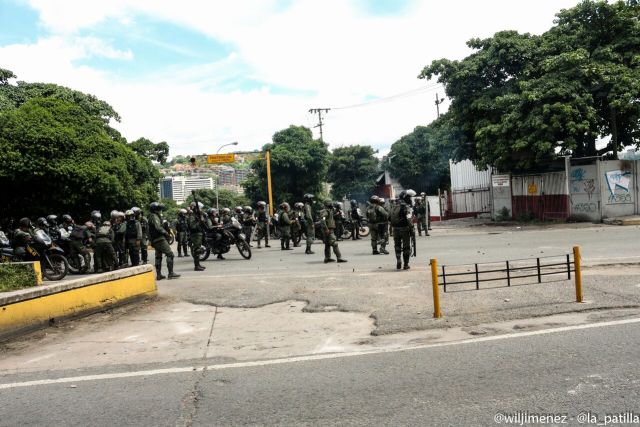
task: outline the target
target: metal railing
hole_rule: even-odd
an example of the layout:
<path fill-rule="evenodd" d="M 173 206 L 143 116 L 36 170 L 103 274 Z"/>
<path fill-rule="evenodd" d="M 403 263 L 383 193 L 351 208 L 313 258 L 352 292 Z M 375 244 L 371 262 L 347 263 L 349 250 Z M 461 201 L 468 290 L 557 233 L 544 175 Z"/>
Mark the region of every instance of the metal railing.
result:
<path fill-rule="evenodd" d="M 576 302 L 582 302 L 581 258 L 579 246 L 574 246 L 572 254 L 511 260 L 497 263 L 479 263 L 450 266 L 442 265 L 439 273 L 437 259 L 431 259 L 431 274 L 434 305 L 434 318 L 441 317 L 439 289 L 441 285 L 446 294 L 448 286 L 474 284 L 476 289 L 465 289 L 468 290 L 480 290 L 480 283 L 506 281 L 506 287 L 523 285 L 514 283 L 523 279 L 536 278 L 538 283 L 543 283 L 543 277 L 554 275 L 566 275 L 566 280 L 571 280 L 573 272 L 576 291 Z M 473 267 L 463 272 L 447 272 L 447 267 Z M 503 263 L 506 268 L 493 268 Z M 481 269 L 481 266 L 493 266 L 487 269 Z M 547 262 L 554 259 L 563 261 L 555 261 Z M 471 275 L 472 279 L 466 280 Z"/>

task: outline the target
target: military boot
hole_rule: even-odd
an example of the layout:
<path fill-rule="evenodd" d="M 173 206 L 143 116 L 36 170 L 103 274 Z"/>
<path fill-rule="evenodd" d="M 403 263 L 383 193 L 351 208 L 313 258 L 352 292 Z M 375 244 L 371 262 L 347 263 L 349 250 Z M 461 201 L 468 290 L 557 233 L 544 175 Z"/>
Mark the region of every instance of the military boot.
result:
<path fill-rule="evenodd" d="M 400 257 L 398 255 L 397 258 L 396 256 L 397 260 L 396 266 L 397 270 L 400 270 L 402 267 L 402 262 Z"/>
<path fill-rule="evenodd" d="M 311 245 L 309 244 L 307 244 L 306 247 L 305 254 L 314 254 L 314 253 L 311 249 Z"/>
<path fill-rule="evenodd" d="M 285 244 L 285 250 L 293 250 L 290 247 L 290 239 L 286 239 Z"/>
<path fill-rule="evenodd" d="M 404 260 L 404 264 L 403 268 L 404 270 L 408 270 L 410 269 L 409 262 L 409 258 L 411 257 L 403 256 Z"/>
<path fill-rule="evenodd" d="M 338 264 L 339 263 L 345 263 L 348 261 L 345 259 L 343 259 L 340 251 L 338 247 L 336 245 L 334 248 L 334 252 L 336 256 Z"/>
<path fill-rule="evenodd" d="M 386 248 L 383 244 L 380 248 L 380 253 L 386 255 L 390 254 L 389 253 L 386 249 Z"/>
<path fill-rule="evenodd" d="M 194 271 L 201 271 L 205 270 L 205 267 L 200 264 L 200 262 L 199 257 L 194 257 Z"/>
<path fill-rule="evenodd" d="M 173 269 L 174 265 L 173 259 L 171 258 L 169 259 L 167 259 L 167 267 L 169 272 L 168 277 L 170 279 L 178 278 L 181 276 L 178 274 L 174 273 Z"/>
<path fill-rule="evenodd" d="M 162 266 L 161 262 L 156 262 L 157 263 L 155 265 L 157 277 L 156 275 L 156 280 L 162 280 L 166 278 L 166 276 L 162 275 L 161 270 Z"/>

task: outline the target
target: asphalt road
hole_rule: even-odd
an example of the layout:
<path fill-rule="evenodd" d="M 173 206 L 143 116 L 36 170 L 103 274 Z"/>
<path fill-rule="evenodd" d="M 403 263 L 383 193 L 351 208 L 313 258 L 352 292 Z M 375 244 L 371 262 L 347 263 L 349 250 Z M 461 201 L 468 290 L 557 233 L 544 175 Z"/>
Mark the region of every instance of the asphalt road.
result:
<path fill-rule="evenodd" d="M 604 422 L 606 414 L 625 412 L 640 415 L 640 372 L 637 368 L 640 343 L 640 318 L 584 329 L 565 329 L 551 333 L 519 334 L 399 351 L 312 360 L 291 360 L 230 366 L 216 365 L 206 370 L 139 375 L 134 377 L 79 379 L 54 384 L 17 386 L 17 382 L 32 381 L 64 375 L 45 372 L 3 377 L 0 382 L 0 426 L 45 425 L 49 426 L 68 425 L 94 426 L 133 425 L 139 426 L 208 425 L 445 425 L 465 426 L 520 425 L 507 422 L 499 414 L 555 414 L 559 417 L 554 425 L 580 425 L 575 417 L 587 410 Z M 102 373 L 97 369 L 82 375 Z M 537 425 L 529 420 L 523 425 Z"/>

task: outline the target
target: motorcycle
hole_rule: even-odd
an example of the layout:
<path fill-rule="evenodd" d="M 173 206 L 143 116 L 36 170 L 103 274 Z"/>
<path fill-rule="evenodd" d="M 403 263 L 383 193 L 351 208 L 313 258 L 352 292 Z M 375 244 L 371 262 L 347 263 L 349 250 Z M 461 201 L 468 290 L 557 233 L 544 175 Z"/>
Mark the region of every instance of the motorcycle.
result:
<path fill-rule="evenodd" d="M 74 255 L 76 256 L 71 256 L 70 244 L 70 240 L 67 232 L 67 236 L 61 235 L 54 240 L 54 244 L 58 247 L 62 249 L 67 260 L 69 269 L 69 273 L 74 274 L 83 274 L 89 271 L 91 265 L 86 265 L 84 257 L 79 254 Z"/>
<path fill-rule="evenodd" d="M 211 231 L 206 233 L 205 244 L 201 249 L 200 258 L 201 261 L 208 259 L 211 254 L 217 255 L 221 255 L 229 252 L 232 245 L 235 245 L 243 258 L 250 259 L 252 255 L 250 246 L 246 241 L 246 237 L 242 232 L 242 227 L 240 223 L 236 218 L 232 218 L 231 223 L 226 225 L 221 230 Z"/>
<path fill-rule="evenodd" d="M 0 250 L 0 259 L 4 262 L 40 261 L 43 275 L 46 279 L 54 281 L 63 279 L 68 274 L 68 262 L 64 255 L 64 251 L 60 248 L 53 244 L 52 240 L 46 232 L 42 230 L 36 230 L 33 239 L 27 243 L 25 255 L 21 256 L 14 253 L 13 249 L 9 248 L 8 239 L 0 239 L 2 246 Z"/>
<path fill-rule="evenodd" d="M 355 221 L 349 218 L 346 218 L 343 223 L 343 233 L 342 235 L 343 239 L 348 239 L 352 236 L 355 229 Z M 370 230 L 368 225 L 368 221 L 366 219 L 362 219 L 360 222 L 359 232 L 359 236 L 366 237 L 370 235 Z"/>

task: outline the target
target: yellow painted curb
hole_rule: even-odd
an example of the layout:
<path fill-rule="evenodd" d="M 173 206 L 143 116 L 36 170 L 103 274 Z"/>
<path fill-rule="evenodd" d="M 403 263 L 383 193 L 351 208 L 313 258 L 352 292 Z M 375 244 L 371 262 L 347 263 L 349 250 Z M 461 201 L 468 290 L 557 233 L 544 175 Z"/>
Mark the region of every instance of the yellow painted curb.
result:
<path fill-rule="evenodd" d="M 110 280 L 106 278 L 102 281 L 84 286 L 61 290 L 62 291 L 42 295 L 20 301 L 11 302 L 0 306 L 0 337 L 11 335 L 24 330 L 33 329 L 60 319 L 78 316 L 91 313 L 129 301 L 136 298 L 155 295 L 157 291 L 154 272 L 150 267 L 149 270 L 126 277 L 121 277 Z"/>

